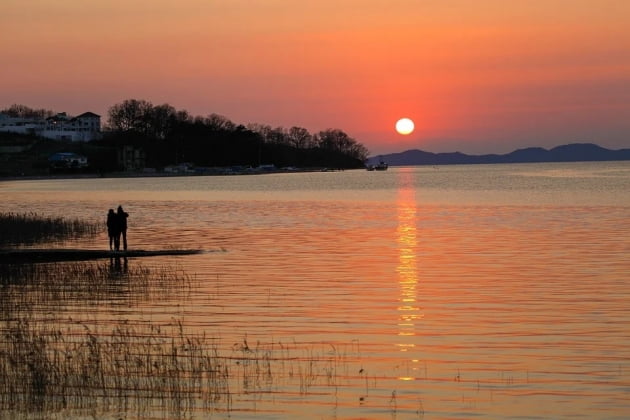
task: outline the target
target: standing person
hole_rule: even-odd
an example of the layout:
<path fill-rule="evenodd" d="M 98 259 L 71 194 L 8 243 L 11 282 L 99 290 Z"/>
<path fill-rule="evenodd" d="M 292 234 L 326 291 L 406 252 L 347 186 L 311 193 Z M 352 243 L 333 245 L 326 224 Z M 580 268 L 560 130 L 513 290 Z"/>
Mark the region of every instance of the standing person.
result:
<path fill-rule="evenodd" d="M 126 252 L 127 248 L 127 240 L 126 236 L 127 232 L 127 223 L 128 213 L 124 212 L 123 208 L 119 204 L 116 215 L 119 235 L 118 233 L 118 244 L 117 251 L 120 247 L 120 235 L 122 235 L 123 243 L 123 248 Z"/>
<path fill-rule="evenodd" d="M 109 209 L 107 216 L 107 227 L 109 239 L 109 246 L 110 250 L 114 250 L 114 245 L 115 247 L 117 236 L 118 238 L 117 229 L 117 216 L 113 209 Z"/>

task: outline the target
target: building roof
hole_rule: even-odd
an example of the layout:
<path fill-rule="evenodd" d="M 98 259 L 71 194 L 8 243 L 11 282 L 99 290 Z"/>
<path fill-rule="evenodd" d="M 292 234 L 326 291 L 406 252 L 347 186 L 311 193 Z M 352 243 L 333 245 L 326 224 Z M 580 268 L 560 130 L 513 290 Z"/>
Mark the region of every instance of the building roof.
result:
<path fill-rule="evenodd" d="M 92 118 L 100 118 L 100 115 L 94 114 L 96 113 L 91 112 L 87 111 L 89 112 L 85 112 L 75 117 L 76 118 L 85 118 L 83 117 Z"/>

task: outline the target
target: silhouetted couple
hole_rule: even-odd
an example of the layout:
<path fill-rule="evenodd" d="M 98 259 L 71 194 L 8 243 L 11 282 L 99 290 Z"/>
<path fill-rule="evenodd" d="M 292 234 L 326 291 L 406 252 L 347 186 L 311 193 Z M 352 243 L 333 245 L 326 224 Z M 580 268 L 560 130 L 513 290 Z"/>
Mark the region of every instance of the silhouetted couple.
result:
<path fill-rule="evenodd" d="M 110 208 L 107 217 L 107 224 L 110 250 L 120 251 L 120 241 L 122 235 L 123 245 L 123 249 L 127 251 L 127 222 L 128 214 L 123 210 L 122 206 L 118 206 L 117 212 Z"/>

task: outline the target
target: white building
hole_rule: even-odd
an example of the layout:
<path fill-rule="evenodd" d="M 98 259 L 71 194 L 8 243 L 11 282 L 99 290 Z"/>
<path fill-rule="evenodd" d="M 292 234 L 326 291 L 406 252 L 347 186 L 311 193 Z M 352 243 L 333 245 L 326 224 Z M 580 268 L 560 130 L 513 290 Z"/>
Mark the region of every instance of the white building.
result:
<path fill-rule="evenodd" d="M 10 117 L 4 114 L 0 114 L 0 132 L 11 132 L 23 134 L 30 134 L 57 140 L 82 141 L 89 141 L 97 139 L 101 137 L 100 124 L 100 116 L 91 112 L 86 112 L 78 116 L 72 118 L 65 113 L 60 113 L 56 115 L 45 119 L 27 118 L 18 118 Z"/>
<path fill-rule="evenodd" d="M 0 113 L 0 132 L 11 132 L 23 134 L 35 134 L 41 131 L 45 128 L 45 120 L 40 119 L 12 117 L 5 114 Z"/>

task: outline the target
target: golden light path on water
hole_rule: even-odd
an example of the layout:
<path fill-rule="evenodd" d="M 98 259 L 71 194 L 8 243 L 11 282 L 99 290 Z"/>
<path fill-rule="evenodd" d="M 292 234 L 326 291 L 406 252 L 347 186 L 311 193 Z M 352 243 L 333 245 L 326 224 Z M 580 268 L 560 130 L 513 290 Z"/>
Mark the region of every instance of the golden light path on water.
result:
<path fill-rule="evenodd" d="M 417 254 L 418 250 L 417 206 L 413 184 L 412 172 L 402 170 L 399 175 L 400 179 L 397 201 L 397 215 L 398 223 L 396 234 L 399 257 L 397 271 L 400 290 L 400 302 L 398 307 L 399 317 L 398 323 L 400 340 L 398 345 L 401 352 L 412 351 L 416 347 L 417 324 L 423 316 L 421 307 L 418 301 L 418 286 L 419 278 Z M 400 380 L 414 380 L 412 376 L 400 376 Z M 411 361 L 417 363 L 417 358 Z"/>

